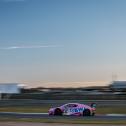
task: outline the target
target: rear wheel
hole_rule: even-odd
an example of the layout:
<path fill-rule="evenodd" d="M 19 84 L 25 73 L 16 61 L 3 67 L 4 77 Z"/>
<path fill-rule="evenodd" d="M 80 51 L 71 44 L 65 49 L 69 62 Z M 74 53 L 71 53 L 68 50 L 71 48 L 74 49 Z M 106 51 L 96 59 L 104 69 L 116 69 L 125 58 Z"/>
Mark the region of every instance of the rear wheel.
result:
<path fill-rule="evenodd" d="M 54 112 L 54 115 L 58 115 L 62 116 L 63 113 L 62 112 L 60 108 L 56 108 Z"/>
<path fill-rule="evenodd" d="M 91 113 L 89 109 L 85 109 L 83 112 L 83 116 L 90 116 L 91 114 Z"/>
<path fill-rule="evenodd" d="M 93 111 L 92 116 L 95 116 L 95 113 Z"/>

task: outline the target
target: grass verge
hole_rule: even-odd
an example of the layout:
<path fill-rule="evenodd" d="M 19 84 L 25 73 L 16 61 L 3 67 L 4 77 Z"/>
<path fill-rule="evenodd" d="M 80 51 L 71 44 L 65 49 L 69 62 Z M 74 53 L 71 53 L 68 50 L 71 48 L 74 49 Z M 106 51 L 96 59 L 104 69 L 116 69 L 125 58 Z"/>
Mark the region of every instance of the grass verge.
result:
<path fill-rule="evenodd" d="M 61 118 L 59 119 L 60 118 L 56 119 L 49 119 L 45 118 L 47 119 L 43 118 L 45 119 L 41 118 L 36 119 L 26 118 L 0 118 L 0 122 L 6 122 L 4 121 L 9 122 L 30 122 L 37 123 L 35 122 L 40 123 L 56 123 L 71 124 L 114 124 L 118 125 L 122 124 L 126 124 L 126 120 L 104 120 L 98 119 L 100 120 L 90 119 L 81 119 L 83 118 L 77 119 L 79 118 L 75 119 L 68 119 L 64 118 L 66 119 Z"/>

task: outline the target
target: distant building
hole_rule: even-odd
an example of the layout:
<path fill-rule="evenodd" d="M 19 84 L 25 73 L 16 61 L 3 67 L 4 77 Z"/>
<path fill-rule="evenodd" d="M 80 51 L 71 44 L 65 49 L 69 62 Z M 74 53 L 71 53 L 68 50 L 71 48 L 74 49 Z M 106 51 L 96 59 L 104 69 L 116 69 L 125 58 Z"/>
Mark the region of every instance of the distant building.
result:
<path fill-rule="evenodd" d="M 0 83 L 0 94 L 4 93 L 11 94 L 19 94 L 21 91 L 21 87 L 22 89 L 23 85 L 18 83 Z"/>
<path fill-rule="evenodd" d="M 126 90 L 126 81 L 114 81 L 109 85 L 111 89 L 119 91 L 122 90 Z"/>

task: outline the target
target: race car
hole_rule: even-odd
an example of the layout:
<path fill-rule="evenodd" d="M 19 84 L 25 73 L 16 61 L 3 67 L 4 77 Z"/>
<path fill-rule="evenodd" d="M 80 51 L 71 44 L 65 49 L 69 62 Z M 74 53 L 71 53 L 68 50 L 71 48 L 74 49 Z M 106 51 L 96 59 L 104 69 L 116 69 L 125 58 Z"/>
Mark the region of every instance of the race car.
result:
<path fill-rule="evenodd" d="M 95 103 L 91 103 L 90 107 L 89 105 L 88 105 L 77 103 L 68 103 L 66 104 L 65 104 L 61 106 L 53 108 L 50 108 L 48 112 L 50 116 L 51 115 L 59 115 L 60 116 L 65 115 L 69 115 L 84 116 L 94 116 L 95 114 L 96 108 L 96 104 Z"/>

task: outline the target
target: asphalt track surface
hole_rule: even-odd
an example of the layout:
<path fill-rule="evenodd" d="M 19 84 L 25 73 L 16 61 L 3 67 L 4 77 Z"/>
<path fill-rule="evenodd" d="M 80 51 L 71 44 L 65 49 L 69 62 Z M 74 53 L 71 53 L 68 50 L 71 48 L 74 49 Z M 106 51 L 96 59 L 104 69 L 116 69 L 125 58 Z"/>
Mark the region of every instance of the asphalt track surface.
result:
<path fill-rule="evenodd" d="M 122 106 L 126 106 L 126 100 L 42 100 L 26 99 L 27 100 L 23 99 L 22 100 L 20 99 L 21 100 L 17 99 L 15 100 L 1 100 L 0 103 L 0 107 L 4 107 L 19 106 L 46 106 L 44 105 L 53 106 L 58 106 L 68 103 L 78 103 L 87 104 L 87 105 L 93 102 L 96 103 L 97 107 L 116 106 L 116 107 L 120 106 L 118 107 Z"/>
<path fill-rule="evenodd" d="M 51 119 L 65 118 L 69 119 L 73 118 L 72 119 L 76 118 L 87 119 L 94 119 L 99 120 L 97 119 L 104 120 L 118 120 L 116 119 L 121 120 L 126 120 L 126 114 L 112 114 L 102 115 L 98 115 L 98 114 L 92 117 L 92 116 L 85 117 L 81 116 L 77 117 L 78 116 L 49 116 L 48 113 L 23 113 L 9 112 L 0 112 L 0 117 L 6 117 L 10 118 L 8 117 L 15 118 L 34 118 L 32 119 L 37 118 L 44 118 L 48 119 L 46 118 Z"/>

